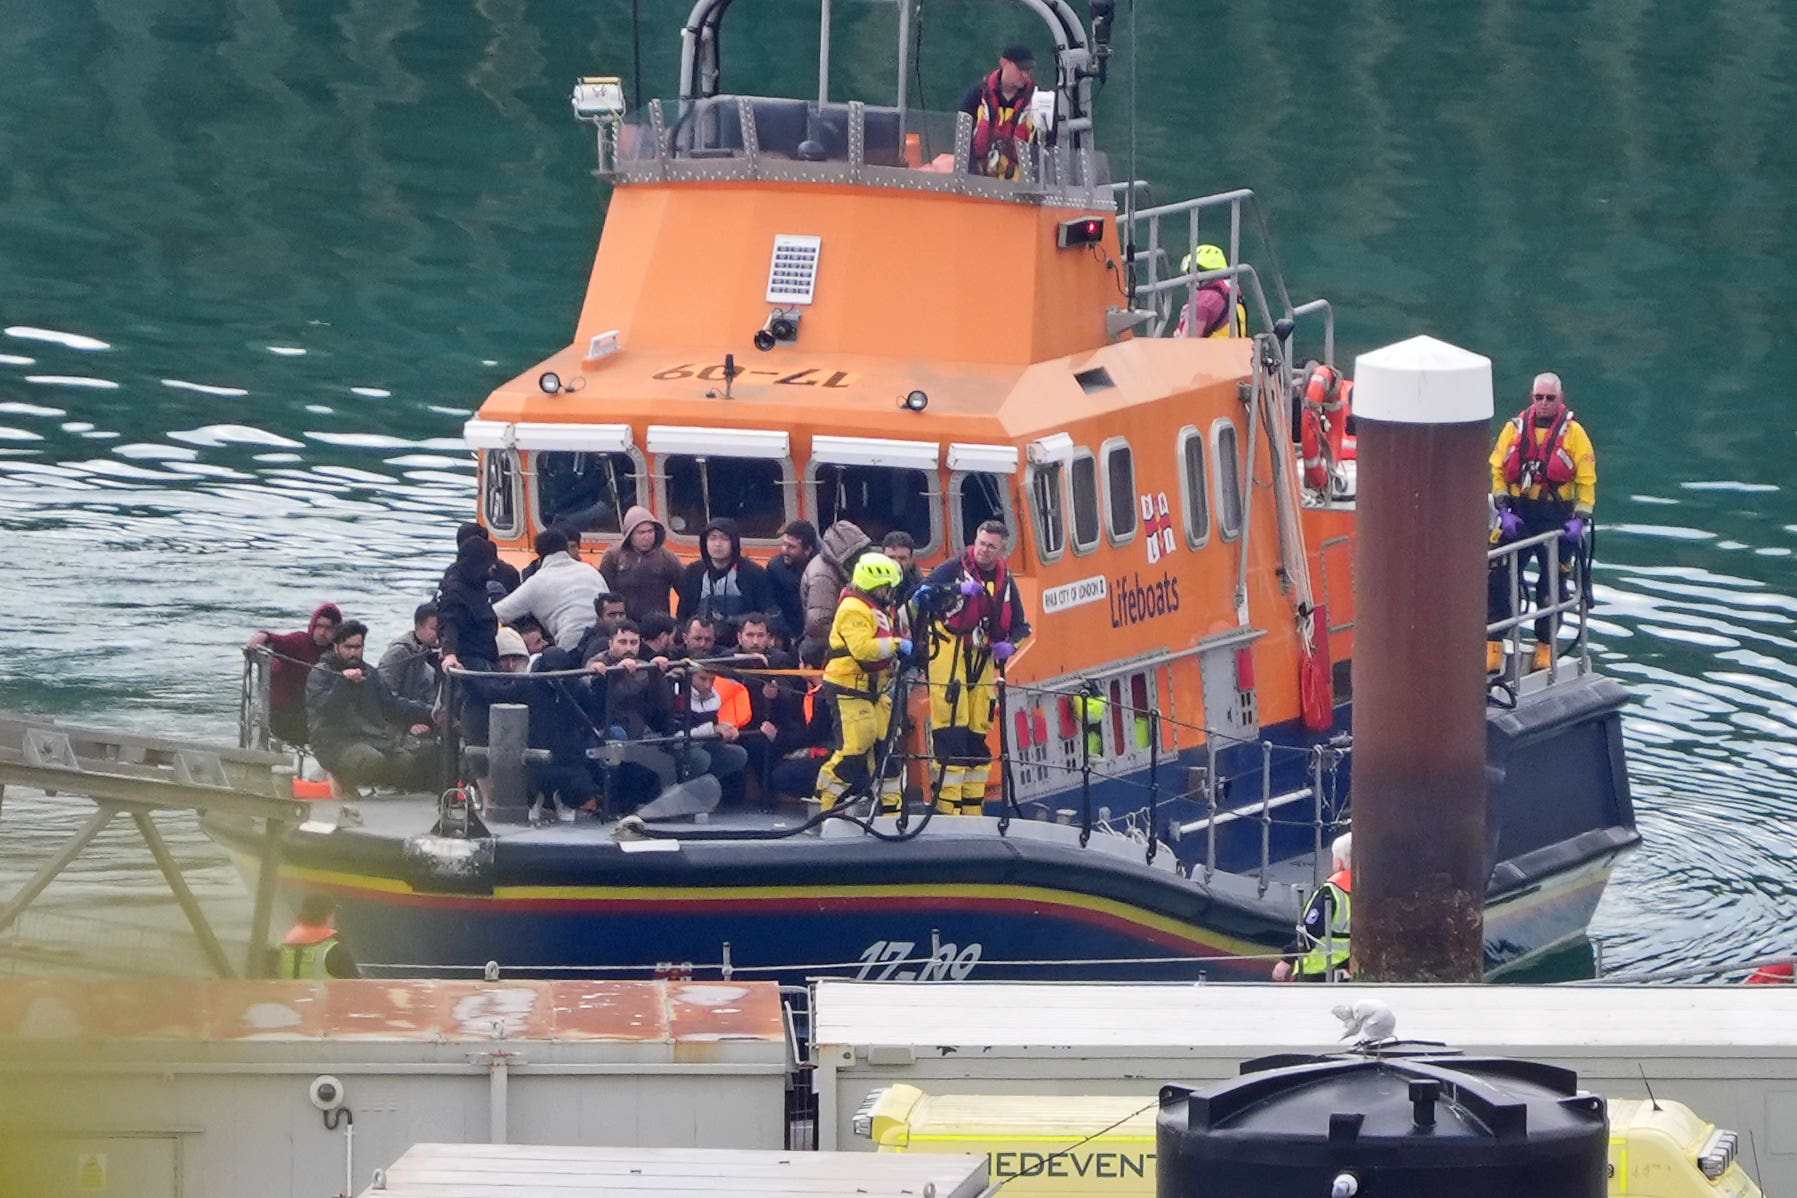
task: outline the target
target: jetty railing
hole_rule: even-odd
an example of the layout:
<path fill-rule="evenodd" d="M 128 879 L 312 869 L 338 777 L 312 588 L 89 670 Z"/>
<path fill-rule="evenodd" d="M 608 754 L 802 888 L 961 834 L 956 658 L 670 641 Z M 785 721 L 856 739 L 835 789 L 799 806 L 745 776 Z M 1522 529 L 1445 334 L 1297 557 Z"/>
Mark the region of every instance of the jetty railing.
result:
<path fill-rule="evenodd" d="M 284 755 L 82 727 L 0 711 L 0 797 L 8 784 L 92 800 L 96 809 L 75 834 L 0 907 L 0 930 L 7 929 L 57 879 L 116 817 L 127 816 L 136 827 L 213 969 L 222 977 L 237 976 L 217 934 L 182 877 L 179 867 L 151 817 L 157 811 L 190 811 L 198 815 L 226 815 L 261 819 L 264 823 L 249 945 L 243 971 L 246 976 L 264 976 L 282 842 L 287 830 L 306 819 L 306 806 L 292 797 L 292 764 Z"/>

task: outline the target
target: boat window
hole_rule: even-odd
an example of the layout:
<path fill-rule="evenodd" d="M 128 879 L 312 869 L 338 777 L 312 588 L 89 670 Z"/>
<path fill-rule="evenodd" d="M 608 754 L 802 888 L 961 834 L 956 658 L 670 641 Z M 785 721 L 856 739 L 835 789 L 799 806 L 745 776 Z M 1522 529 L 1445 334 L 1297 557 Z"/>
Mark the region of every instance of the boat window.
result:
<path fill-rule="evenodd" d="M 789 517 L 788 463 L 766 458 L 667 454 L 661 460 L 665 478 L 669 532 L 673 535 L 696 538 L 703 527 L 713 519 L 728 518 L 736 520 L 740 536 L 750 540 L 775 540 Z"/>
<path fill-rule="evenodd" d="M 485 521 L 489 529 L 502 538 L 518 535 L 518 522 L 517 471 L 515 452 L 508 449 L 490 449 L 481 454 Z"/>
<path fill-rule="evenodd" d="M 1236 428 L 1230 420 L 1218 420 L 1213 427 L 1213 449 L 1216 467 L 1215 476 L 1217 493 L 1218 531 L 1224 540 L 1233 541 L 1240 533 L 1243 519 L 1241 481 L 1241 466 Z"/>
<path fill-rule="evenodd" d="M 919 558 L 927 555 L 938 546 L 939 492 L 935 489 L 935 474 L 919 469 L 814 462 L 809 468 L 813 485 L 813 506 L 820 530 L 839 520 L 853 521 L 877 545 L 889 531 L 904 531 L 913 537 Z"/>
<path fill-rule="evenodd" d="M 953 533 L 950 547 L 953 553 L 960 553 L 973 543 L 980 524 L 988 520 L 1000 520 L 1009 530 L 1004 546 L 1007 556 L 1015 551 L 1017 540 L 1016 522 L 1012 517 L 1006 474 L 966 471 L 954 473 L 951 478 L 951 517 Z M 1059 485 L 1058 472 L 1054 485 L 1057 492 L 1056 513 L 1059 520 L 1058 489 Z"/>
<path fill-rule="evenodd" d="M 538 519 L 541 525 L 570 524 L 586 532 L 620 534 L 623 514 L 632 506 L 644 503 L 640 460 L 629 452 L 534 451 L 531 464 L 534 472 Z"/>
<path fill-rule="evenodd" d="M 1207 543 L 1210 533 L 1210 509 L 1206 469 L 1206 445 L 1196 426 L 1186 426 L 1179 434 L 1178 443 L 1182 469 L 1181 479 L 1186 538 L 1190 547 L 1196 549 Z"/>
<path fill-rule="evenodd" d="M 1123 438 L 1111 438 L 1102 447 L 1107 500 L 1108 534 L 1113 545 L 1126 544 L 1134 539 L 1138 526 L 1138 514 L 1132 450 Z"/>
<path fill-rule="evenodd" d="M 1100 525 L 1097 468 L 1095 460 L 1090 452 L 1081 450 L 1071 459 L 1070 468 L 1073 549 L 1077 553 L 1087 553 L 1096 548 L 1100 537 Z"/>
<path fill-rule="evenodd" d="M 1030 489 L 1039 557 L 1046 562 L 1059 559 L 1064 551 L 1066 531 L 1063 467 L 1059 461 L 1032 464 L 1030 468 Z"/>

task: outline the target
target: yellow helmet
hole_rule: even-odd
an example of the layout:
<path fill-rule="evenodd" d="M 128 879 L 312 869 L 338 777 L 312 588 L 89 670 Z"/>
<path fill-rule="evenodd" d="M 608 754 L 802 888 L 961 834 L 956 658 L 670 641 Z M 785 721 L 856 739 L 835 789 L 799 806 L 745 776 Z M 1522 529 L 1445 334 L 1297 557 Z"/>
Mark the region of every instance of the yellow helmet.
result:
<path fill-rule="evenodd" d="M 903 571 L 896 561 L 884 553 L 865 553 L 855 562 L 850 583 L 857 590 L 870 594 L 883 587 L 898 586 L 903 580 Z"/>
<path fill-rule="evenodd" d="M 1197 245 L 1181 262 L 1181 273 L 1191 273 L 1195 270 L 1206 271 L 1224 269 L 1229 266 L 1227 255 L 1220 247 L 1209 243 Z"/>

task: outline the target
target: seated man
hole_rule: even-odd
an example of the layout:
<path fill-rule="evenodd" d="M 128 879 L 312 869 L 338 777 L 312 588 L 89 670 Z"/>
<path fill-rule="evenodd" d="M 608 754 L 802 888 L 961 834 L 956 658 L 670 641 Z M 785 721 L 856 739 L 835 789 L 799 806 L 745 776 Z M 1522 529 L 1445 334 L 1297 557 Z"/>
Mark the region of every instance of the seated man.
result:
<path fill-rule="evenodd" d="M 407 742 L 404 736 L 423 737 L 432 731 L 430 706 L 392 694 L 377 671 L 366 668 L 363 658 L 367 628 L 357 620 L 338 625 L 332 637 L 333 649 L 321 659 L 306 686 L 306 706 L 312 746 L 321 764 L 341 786 L 387 785 L 405 788 L 426 785 L 434 756 L 434 746 L 416 741 Z"/>
<path fill-rule="evenodd" d="M 435 706 L 441 682 L 438 609 L 434 603 L 426 602 L 415 609 L 413 630 L 392 642 L 382 656 L 377 668 L 388 688 L 399 697 Z"/>
<path fill-rule="evenodd" d="M 593 603 L 595 622 L 586 629 L 573 649 L 583 662 L 590 661 L 608 648 L 613 630 L 618 623 L 626 619 L 624 599 L 618 595 L 602 593 L 594 597 Z"/>
<path fill-rule="evenodd" d="M 702 773 L 709 767 L 710 757 L 696 748 L 683 749 L 674 738 L 676 731 L 672 691 L 662 670 L 640 658 L 641 640 L 639 625 L 627 619 L 615 625 L 607 650 L 586 663 L 595 677 L 596 708 L 601 714 L 599 725 L 607 739 L 605 761 L 618 768 L 625 797 L 642 801 L 686 778 Z"/>
<path fill-rule="evenodd" d="M 738 685 L 733 695 L 727 695 L 720 689 L 718 676 L 710 670 L 696 667 L 689 671 L 686 691 L 688 728 L 694 747 L 707 756 L 706 770 L 720 779 L 730 778 L 741 773 L 750 758 L 747 750 L 737 743 L 743 727 L 750 718 L 745 691 Z"/>
<path fill-rule="evenodd" d="M 831 717 L 832 706 L 823 695 L 821 680 L 813 680 L 793 715 L 762 725 L 762 732 L 770 743 L 771 766 L 766 790 L 769 797 L 806 798 L 815 792 L 818 771 L 833 749 L 835 737 Z M 819 644 L 802 663 L 809 668 L 822 668 L 825 649 Z"/>
<path fill-rule="evenodd" d="M 300 746 L 307 744 L 306 687 L 313 668 L 330 647 L 333 633 L 343 618 L 337 605 L 325 603 L 314 610 L 306 630 L 284 633 L 256 632 L 246 644 L 246 648 L 266 647 L 273 655 L 270 677 L 270 729 L 275 737 L 289 745 Z"/>
<path fill-rule="evenodd" d="M 693 616 L 685 622 L 684 639 L 681 657 L 690 660 L 702 660 L 724 655 L 718 647 L 718 631 L 716 622 L 707 616 Z"/>

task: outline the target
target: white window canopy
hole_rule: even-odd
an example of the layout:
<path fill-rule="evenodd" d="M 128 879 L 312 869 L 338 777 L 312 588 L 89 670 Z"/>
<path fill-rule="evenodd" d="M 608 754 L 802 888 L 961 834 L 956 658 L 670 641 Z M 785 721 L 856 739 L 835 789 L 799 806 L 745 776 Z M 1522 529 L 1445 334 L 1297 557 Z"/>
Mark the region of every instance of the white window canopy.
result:
<path fill-rule="evenodd" d="M 856 466 L 873 466 L 935 471 L 938 467 L 940 451 L 937 443 L 878 438 L 865 438 L 818 435 L 812 438 L 811 457 L 812 462 Z"/>
<path fill-rule="evenodd" d="M 947 462 L 950 471 L 1010 474 L 1015 474 L 1019 466 L 1019 452 L 1015 446 L 960 443 L 951 443 L 948 450 Z"/>
<path fill-rule="evenodd" d="M 647 431 L 646 443 L 649 453 L 657 455 L 677 455 L 785 459 L 791 456 L 790 435 L 785 431 L 650 425 Z"/>
<path fill-rule="evenodd" d="M 1074 447 L 1073 441 L 1069 433 L 1055 433 L 1038 439 L 1029 443 L 1028 456 L 1031 463 L 1044 464 L 1052 462 L 1065 462 L 1071 457 Z"/>
<path fill-rule="evenodd" d="M 525 422 L 509 423 L 476 418 L 464 424 L 464 439 L 472 449 L 515 448 L 529 450 L 554 450 L 584 452 L 626 452 L 634 442 L 631 426 L 623 424 L 585 424 L 554 422 Z"/>

